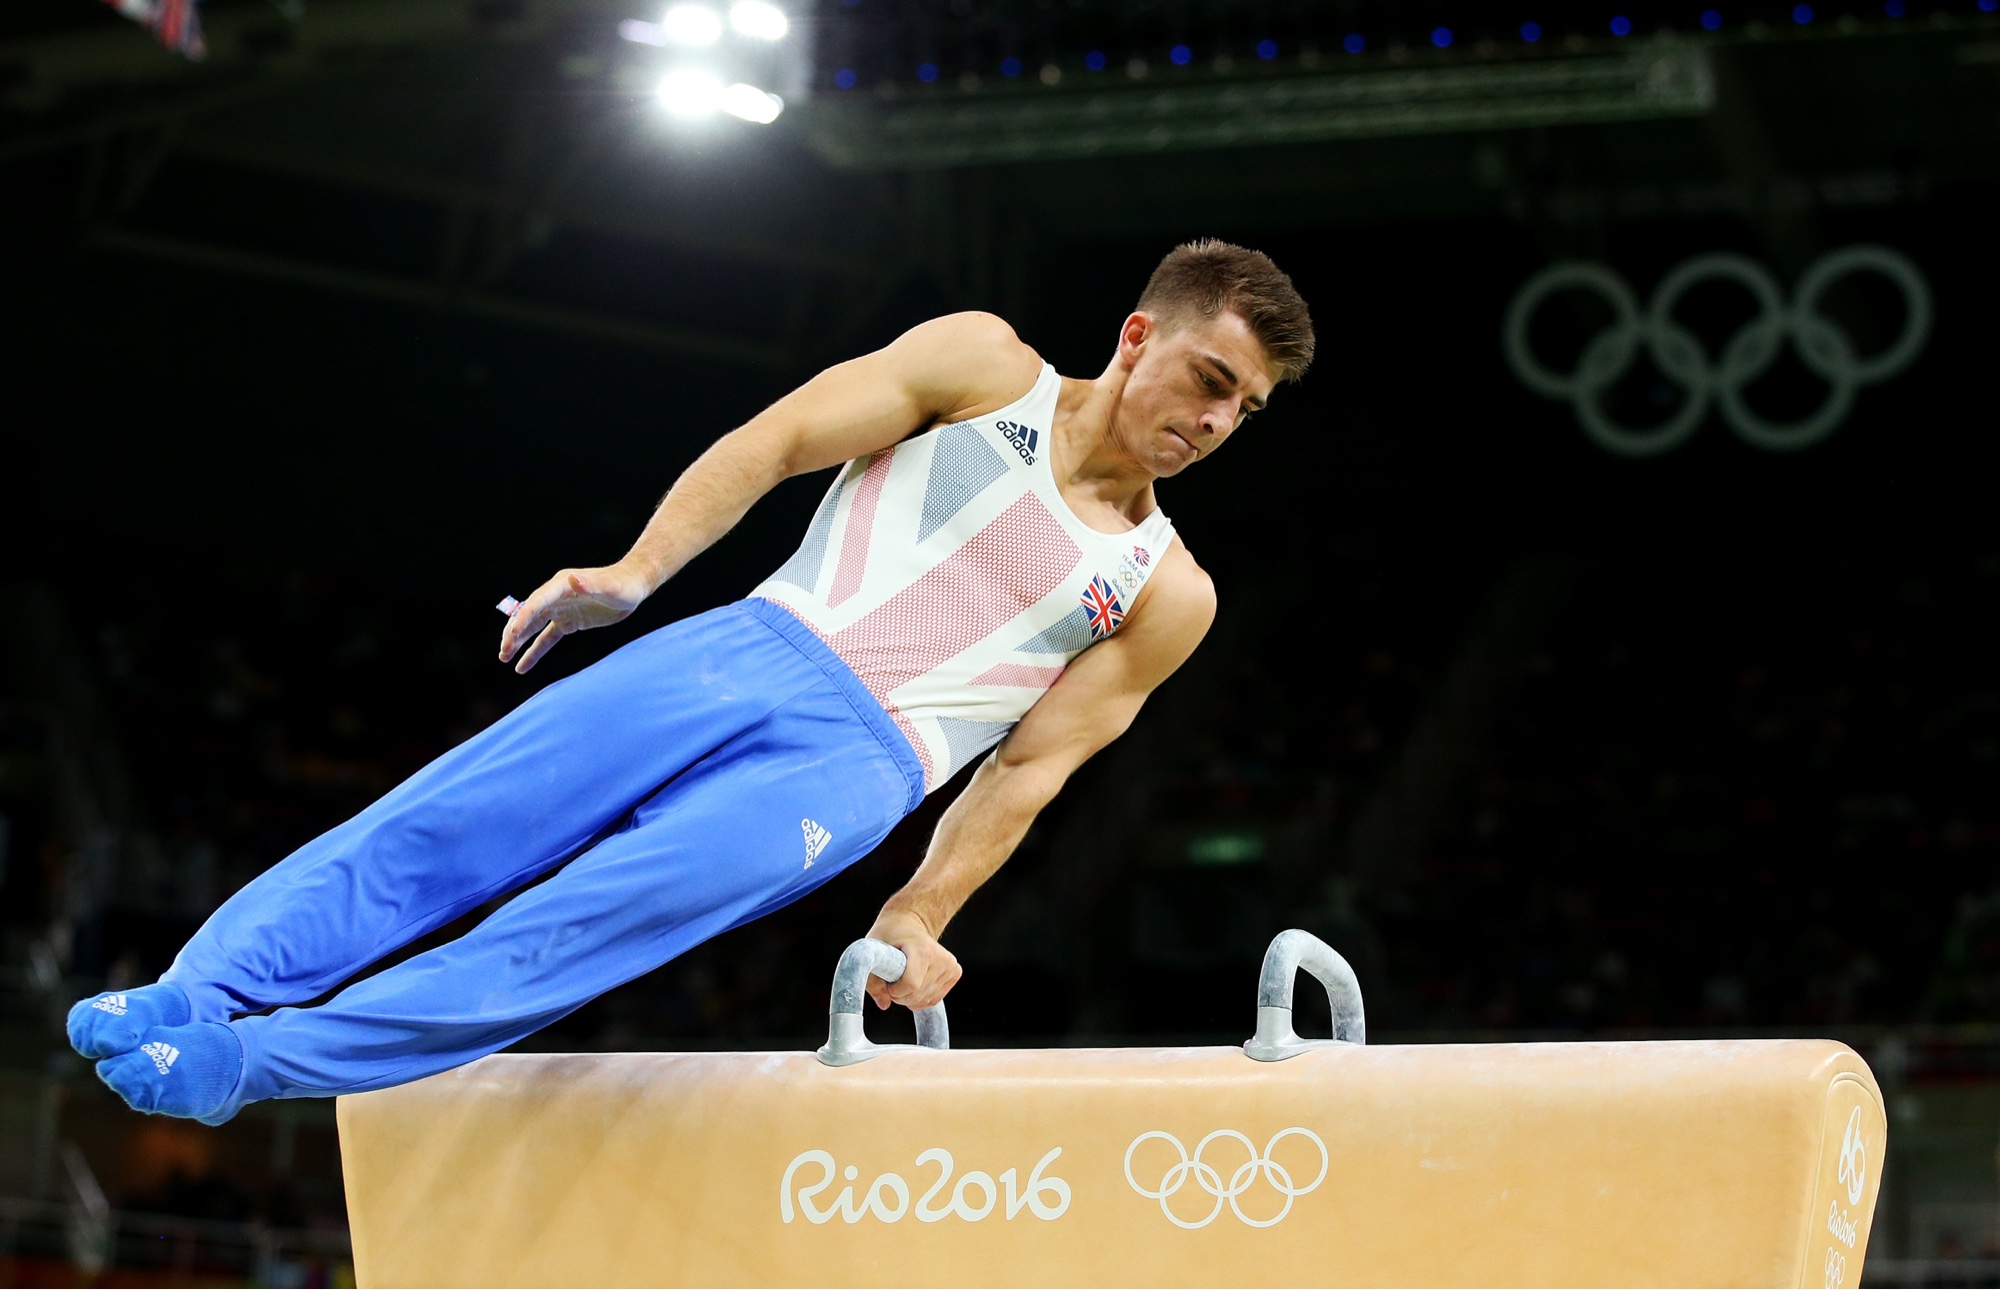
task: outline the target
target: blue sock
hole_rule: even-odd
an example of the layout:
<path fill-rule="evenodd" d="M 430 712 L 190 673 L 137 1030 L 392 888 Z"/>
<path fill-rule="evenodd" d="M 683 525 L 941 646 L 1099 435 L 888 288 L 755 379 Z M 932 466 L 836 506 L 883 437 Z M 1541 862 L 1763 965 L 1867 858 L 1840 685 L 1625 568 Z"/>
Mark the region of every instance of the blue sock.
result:
<path fill-rule="evenodd" d="M 235 1112 L 222 1113 L 237 1085 L 244 1062 L 242 1045 L 231 1028 L 221 1023 L 205 1022 L 148 1029 L 134 1050 L 97 1062 L 97 1075 L 135 1110 L 201 1120 L 218 1125 Z"/>
<path fill-rule="evenodd" d="M 120 993 L 105 993 L 77 1002 L 68 1013 L 67 1034 L 76 1051 L 87 1058 L 98 1059 L 125 1053 L 137 1047 L 145 1030 L 155 1026 L 182 1026 L 192 1020 L 188 995 L 178 986 L 163 982 Z"/>

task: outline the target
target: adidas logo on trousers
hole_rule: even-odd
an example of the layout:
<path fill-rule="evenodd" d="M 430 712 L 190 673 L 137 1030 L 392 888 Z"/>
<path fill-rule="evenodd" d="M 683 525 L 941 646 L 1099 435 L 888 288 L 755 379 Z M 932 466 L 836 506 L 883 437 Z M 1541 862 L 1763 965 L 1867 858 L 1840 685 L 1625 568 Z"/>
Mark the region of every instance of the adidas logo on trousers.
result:
<path fill-rule="evenodd" d="M 810 868 L 815 860 L 824 850 L 831 840 L 830 831 L 808 818 L 801 820 L 806 850 L 804 868 Z"/>

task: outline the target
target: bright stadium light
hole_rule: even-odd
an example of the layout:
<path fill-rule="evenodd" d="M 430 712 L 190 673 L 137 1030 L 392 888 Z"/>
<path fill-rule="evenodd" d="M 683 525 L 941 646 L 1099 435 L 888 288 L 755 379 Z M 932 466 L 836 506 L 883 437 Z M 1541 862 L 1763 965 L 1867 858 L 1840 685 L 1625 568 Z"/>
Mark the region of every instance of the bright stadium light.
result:
<path fill-rule="evenodd" d="M 658 97 L 667 110 L 674 115 L 685 118 L 699 118 L 712 115 L 722 106 L 725 93 L 722 83 L 715 75 L 702 69 L 688 68 L 668 72 L 658 87 Z"/>
<path fill-rule="evenodd" d="M 779 97 L 747 83 L 734 83 L 721 92 L 720 105 L 722 110 L 743 120 L 758 124 L 771 124 L 783 111 L 783 100 Z"/>
<path fill-rule="evenodd" d="M 657 46 L 664 45 L 667 41 L 666 33 L 660 24 L 634 19 L 625 19 L 619 23 L 618 31 L 621 38 L 629 42 Z"/>
<path fill-rule="evenodd" d="M 665 37 L 673 43 L 687 45 L 706 45 L 714 43 L 722 34 L 722 20 L 715 10 L 703 4 L 684 3 L 674 5 L 667 10 L 661 24 Z"/>
<path fill-rule="evenodd" d="M 789 29 L 789 22 L 784 12 L 766 0 L 739 0 L 730 10 L 730 24 L 739 34 L 760 40 L 775 41 L 784 37 Z"/>

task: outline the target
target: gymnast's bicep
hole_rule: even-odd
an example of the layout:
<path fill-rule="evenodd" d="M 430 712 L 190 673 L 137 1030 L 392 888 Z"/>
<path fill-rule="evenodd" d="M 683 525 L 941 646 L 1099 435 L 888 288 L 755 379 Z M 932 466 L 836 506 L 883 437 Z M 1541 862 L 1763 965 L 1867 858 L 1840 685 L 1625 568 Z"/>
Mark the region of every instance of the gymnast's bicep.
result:
<path fill-rule="evenodd" d="M 882 349 L 830 367 L 761 413 L 746 429 L 770 435 L 780 444 L 785 476 L 807 473 L 884 450 L 948 417 L 960 416 L 966 408 L 1001 407 L 1033 386 L 1041 360 L 1002 320 L 990 314 L 962 313 L 935 319 L 911 329 Z"/>

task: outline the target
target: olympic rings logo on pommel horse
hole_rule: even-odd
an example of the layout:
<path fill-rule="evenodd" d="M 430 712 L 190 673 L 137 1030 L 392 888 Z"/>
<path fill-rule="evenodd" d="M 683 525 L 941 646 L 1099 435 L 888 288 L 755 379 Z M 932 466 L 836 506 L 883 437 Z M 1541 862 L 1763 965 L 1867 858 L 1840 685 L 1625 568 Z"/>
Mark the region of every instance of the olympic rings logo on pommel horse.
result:
<path fill-rule="evenodd" d="M 1125 1153 L 1124 1172 L 1129 1185 L 1142 1197 L 1158 1200 L 1163 1214 L 1176 1225 L 1187 1230 L 1205 1228 L 1219 1216 L 1225 1202 L 1240 1221 L 1254 1228 L 1272 1227 L 1289 1214 L 1296 1199 L 1315 1190 L 1327 1176 L 1330 1160 L 1325 1143 L 1310 1129 L 1294 1127 L 1278 1131 L 1260 1153 L 1249 1137 L 1230 1128 L 1215 1131 L 1202 1138 L 1191 1156 L 1177 1137 L 1163 1131 L 1149 1131 L 1134 1139 Z M 1292 1136 L 1304 1137 L 1317 1147 L 1322 1162 L 1312 1182 L 1297 1187 L 1290 1173 L 1272 1158 L 1278 1143 Z M 1171 1145 L 1180 1160 L 1167 1168 L 1157 1189 L 1142 1186 L 1132 1174 L 1133 1154 L 1142 1144 L 1155 1138 Z M 1245 1214 L 1237 1199 L 1254 1186 L 1261 1174 L 1285 1200 L 1276 1216 L 1260 1220 Z M 1211 1143 L 1221 1138 L 1236 1140 L 1249 1154 L 1249 1160 L 1235 1168 L 1225 1186 L 1218 1170 L 1201 1158 Z M 1215 1201 L 1207 1216 L 1192 1222 L 1175 1214 L 1168 1202 L 1191 1179 Z"/>
<path fill-rule="evenodd" d="M 1931 324 L 1931 297 L 1924 275 L 1908 257 L 1886 246 L 1854 245 L 1826 254 L 1806 269 L 1789 306 L 1772 274 L 1756 261 L 1728 252 L 1691 257 L 1665 275 L 1643 312 L 1626 280 L 1604 264 L 1568 260 L 1550 265 L 1525 282 L 1507 310 L 1503 330 L 1503 352 L 1518 378 L 1537 394 L 1570 402 L 1583 429 L 1599 446 L 1624 457 L 1654 456 L 1677 447 L 1699 429 L 1712 403 L 1742 440 L 1768 451 L 1792 451 L 1819 443 L 1845 420 L 1859 387 L 1889 379 L 1913 361 L 1926 342 Z M 1883 351 L 1861 358 L 1848 334 L 1817 310 L 1825 291 L 1850 274 L 1876 272 L 1897 286 L 1905 304 L 1902 331 Z M 1586 342 L 1575 368 L 1567 374 L 1550 371 L 1532 352 L 1527 333 L 1535 313 L 1550 296 L 1567 289 L 1596 293 L 1612 307 L 1615 321 Z M 1744 389 L 1771 366 L 1789 337 L 1804 365 L 1830 387 L 1817 410 L 1788 424 L 1767 420 L 1747 405 Z M 1679 409 L 1659 426 L 1635 430 L 1612 419 L 1602 406 L 1603 395 L 1627 373 L 1643 344 L 1658 370 L 1687 391 Z M 1701 341 L 1673 317 L 1676 307 L 1689 289 L 1711 281 L 1735 282 L 1754 296 L 1759 312 L 1724 343 L 1719 359 L 1712 359 Z"/>

